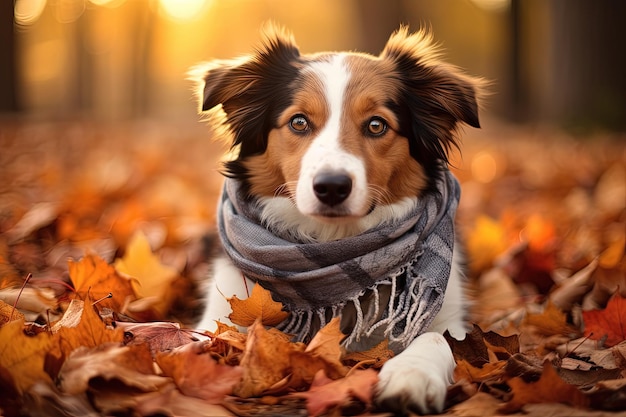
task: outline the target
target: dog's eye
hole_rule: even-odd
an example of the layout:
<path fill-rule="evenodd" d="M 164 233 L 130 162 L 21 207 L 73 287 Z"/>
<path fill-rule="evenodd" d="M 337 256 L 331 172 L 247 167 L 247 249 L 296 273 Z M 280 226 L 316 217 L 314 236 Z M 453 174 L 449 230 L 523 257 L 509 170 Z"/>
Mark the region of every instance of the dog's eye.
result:
<path fill-rule="evenodd" d="M 300 115 L 295 115 L 297 116 L 292 117 L 290 121 L 289 122 L 289 126 L 292 130 L 293 131 L 297 133 L 303 133 L 309 130 L 309 125 L 308 121 L 304 116 Z"/>
<path fill-rule="evenodd" d="M 387 124 L 385 120 L 379 117 L 374 117 L 369 120 L 366 127 L 367 133 L 371 136 L 376 136 L 374 137 L 382 136 L 387 130 Z"/>

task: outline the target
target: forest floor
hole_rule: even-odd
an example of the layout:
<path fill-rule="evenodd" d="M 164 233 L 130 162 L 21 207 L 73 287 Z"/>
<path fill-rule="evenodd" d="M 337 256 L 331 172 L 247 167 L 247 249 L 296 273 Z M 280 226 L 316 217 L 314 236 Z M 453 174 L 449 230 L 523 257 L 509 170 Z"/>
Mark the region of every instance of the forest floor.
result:
<path fill-rule="evenodd" d="M 214 228 L 216 202 L 221 184 L 218 162 L 226 148 L 211 141 L 206 127 L 186 129 L 145 121 L 115 127 L 86 122 L 22 123 L 5 121 L 0 124 L 0 415 L 310 415 L 373 414 L 372 391 L 379 368 L 390 355 L 384 345 L 358 355 L 346 355 L 339 346 L 342 335 L 332 324 L 308 346 L 290 343 L 284 335 L 261 326 L 280 319 L 280 310 L 266 294 L 253 294 L 248 304 L 233 299 L 233 313 L 239 313 L 241 325 L 250 326 L 247 334 L 225 326 L 213 335 L 192 327 L 203 306 L 198 289 L 207 277 L 210 255 L 216 247 Z M 512 414 L 539 416 L 614 416 L 626 408 L 626 135 L 596 133 L 577 137 L 546 127 L 512 126 L 491 123 L 484 131 L 466 130 L 462 142 L 462 155 L 453 157 L 453 170 L 462 183 L 463 194 L 458 214 L 458 230 L 464 238 L 473 303 L 471 319 L 475 329 L 461 342 L 448 338 L 457 362 L 454 385 L 449 389 L 445 414 L 457 416 Z"/>

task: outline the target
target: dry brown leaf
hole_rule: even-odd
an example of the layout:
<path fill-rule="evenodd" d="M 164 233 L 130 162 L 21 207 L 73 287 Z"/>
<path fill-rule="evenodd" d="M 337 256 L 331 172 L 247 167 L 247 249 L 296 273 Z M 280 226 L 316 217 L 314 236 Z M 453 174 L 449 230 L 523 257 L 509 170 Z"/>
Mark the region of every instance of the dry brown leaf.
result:
<path fill-rule="evenodd" d="M 205 342 L 194 342 L 168 352 L 161 352 L 156 354 L 156 361 L 162 370 L 165 376 L 170 376 L 183 394 L 194 397 L 200 398 L 212 404 L 218 404 L 223 400 L 224 396 L 232 394 L 233 387 L 240 382 L 243 374 L 243 368 L 236 366 L 221 365 L 204 350 Z"/>
<path fill-rule="evenodd" d="M 268 326 L 275 326 L 284 320 L 288 317 L 288 313 L 282 310 L 282 304 L 273 300 L 270 292 L 259 285 L 255 285 L 253 288 L 249 298 L 242 300 L 234 296 L 227 301 L 231 304 L 232 313 L 227 317 L 235 324 L 245 327 L 253 325 L 257 319 L 260 319 L 262 324 Z"/>
<path fill-rule="evenodd" d="M 592 289 L 595 282 L 594 277 L 594 273 L 598 265 L 598 260 L 594 259 L 593 261 L 560 284 L 560 285 L 549 294 L 549 299 L 553 305 L 563 311 L 570 311 L 575 303 L 579 303 L 585 295 Z"/>
<path fill-rule="evenodd" d="M 157 352 L 164 352 L 192 342 L 197 340 L 196 334 L 191 331 L 182 329 L 178 323 L 164 322 L 136 323 L 120 322 L 116 322 L 117 327 L 121 328 L 124 332 L 125 345 L 148 344 L 153 355 Z"/>
<path fill-rule="evenodd" d="M 132 238 L 127 247 L 123 258 L 115 260 L 115 270 L 129 277 L 133 278 L 132 283 L 135 291 L 139 298 L 151 301 L 147 304 L 159 313 L 160 317 L 164 317 L 171 305 L 172 299 L 172 293 L 170 289 L 172 282 L 178 275 L 178 271 L 161 263 L 159 257 L 153 254 L 148 241 L 143 233 L 138 232 Z M 146 305 L 142 305 L 142 309 L 146 309 Z"/>
<path fill-rule="evenodd" d="M 128 346 L 122 346 L 118 343 L 102 343 L 92 347 L 82 346 L 74 350 L 64 363 L 59 373 L 59 388 L 65 393 L 74 395 L 86 392 L 90 389 L 90 381 L 94 379 L 102 379 L 106 381 L 116 380 L 123 383 L 126 387 L 143 391 L 155 391 L 169 382 L 167 378 L 155 375 L 152 364 L 152 357 L 146 345 Z"/>
<path fill-rule="evenodd" d="M 544 364 L 542 375 L 537 382 L 527 382 L 520 377 L 512 378 L 507 382 L 510 387 L 512 392 L 512 399 L 504 405 L 501 410 L 505 412 L 513 412 L 521 409 L 525 404 L 540 403 L 558 403 L 567 404 L 578 407 L 586 407 L 589 403 L 589 399 L 576 387 L 566 383 L 561 379 L 552 365 L 547 360 Z"/>
<path fill-rule="evenodd" d="M 341 319 L 337 316 L 317 332 L 311 341 L 306 347 L 305 352 L 312 356 L 319 357 L 341 373 L 344 369 L 341 359 L 344 350 L 341 346 L 340 343 L 345 336 L 341 331 L 340 326 Z"/>
<path fill-rule="evenodd" d="M 497 381 L 502 379 L 505 374 L 506 361 L 502 361 L 491 363 L 487 363 L 480 367 L 476 367 L 464 360 L 458 361 L 454 373 L 455 382 L 464 379 L 470 382 L 482 383 L 488 381 Z"/>
<path fill-rule="evenodd" d="M 24 332 L 24 322 L 15 320 L 0 327 L 0 368 L 4 368 L 12 378 L 9 384 L 14 384 L 18 392 L 23 393 L 27 391 L 33 384 L 39 381 L 47 383 L 51 383 L 52 381 L 49 375 L 45 372 L 44 367 L 45 356 L 55 343 L 54 339 L 49 333 L 45 332 L 32 337 L 26 336 Z"/>
<path fill-rule="evenodd" d="M 372 403 L 375 385 L 378 381 L 378 373 L 371 369 L 361 370 L 357 369 L 350 372 L 346 377 L 336 380 L 329 379 L 322 370 L 318 372 L 309 390 L 305 392 L 293 394 L 300 398 L 305 398 L 307 402 L 307 411 L 310 416 L 317 416 L 322 414 L 328 410 L 334 408 L 347 404 L 351 399 L 356 398 L 368 406 Z"/>
<path fill-rule="evenodd" d="M 47 311 L 56 310 L 58 303 L 54 291 L 48 288 L 26 287 L 22 289 L 18 288 L 6 288 L 0 291 L 0 300 L 12 306 L 16 304 L 16 307 L 28 318 L 32 318 L 32 322 L 39 316 L 45 317 Z"/>
<path fill-rule="evenodd" d="M 291 367 L 290 354 L 292 350 L 297 349 L 296 345 L 289 343 L 287 336 L 277 331 L 266 330 L 259 320 L 254 323 L 248 330 L 248 335 L 246 345 L 240 365 L 243 369 L 243 379 L 234 389 L 234 394 L 240 397 L 245 398 L 259 395 L 287 376 Z"/>
<path fill-rule="evenodd" d="M 388 340 L 384 339 L 381 343 L 366 351 L 360 352 L 347 352 L 342 358 L 342 362 L 356 366 L 358 364 L 365 365 L 377 369 L 381 368 L 385 362 L 392 358 L 395 354 L 388 347 Z"/>

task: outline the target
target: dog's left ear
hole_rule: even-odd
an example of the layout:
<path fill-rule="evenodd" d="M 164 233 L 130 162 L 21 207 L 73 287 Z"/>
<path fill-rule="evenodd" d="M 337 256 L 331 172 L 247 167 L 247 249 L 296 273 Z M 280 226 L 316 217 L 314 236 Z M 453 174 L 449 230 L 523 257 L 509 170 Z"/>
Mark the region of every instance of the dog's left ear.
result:
<path fill-rule="evenodd" d="M 464 123 L 474 127 L 480 127 L 478 111 L 480 98 L 484 84 L 482 80 L 466 75 L 459 69 L 440 60 L 438 48 L 433 44 L 431 35 L 423 31 L 409 35 L 407 27 L 403 27 L 391 36 L 380 57 L 392 61 L 400 78 L 405 86 L 401 105 L 409 112 L 411 134 L 418 143 L 411 143 L 412 151 L 426 157 L 447 161 L 447 152 L 451 146 L 456 144 L 454 135 L 459 124 Z"/>

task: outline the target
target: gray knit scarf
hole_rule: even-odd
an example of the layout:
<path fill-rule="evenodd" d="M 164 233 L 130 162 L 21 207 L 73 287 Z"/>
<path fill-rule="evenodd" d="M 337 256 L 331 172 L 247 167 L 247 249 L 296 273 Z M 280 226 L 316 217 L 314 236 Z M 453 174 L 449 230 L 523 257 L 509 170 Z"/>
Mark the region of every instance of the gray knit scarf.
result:
<path fill-rule="evenodd" d="M 282 303 L 290 315 L 278 328 L 295 336 L 296 340 L 305 340 L 331 319 L 349 310 L 352 316 L 349 333 L 343 343 L 349 350 L 361 350 L 387 338 L 391 349 L 400 352 L 416 337 L 425 331 L 441 308 L 451 266 L 454 241 L 454 218 L 460 195 L 460 188 L 457 180 L 448 170 L 437 184 L 437 190 L 422 197 L 413 211 L 403 218 L 373 228 L 353 237 L 321 243 L 303 243 L 286 236 L 278 236 L 262 225 L 259 219 L 261 208 L 256 201 L 245 197 L 237 180 L 226 179 L 218 212 L 218 231 L 226 252 L 233 262 L 245 275 L 271 292 L 274 299 Z"/>

